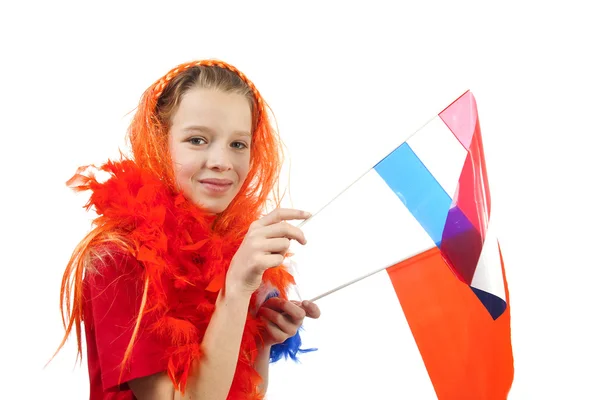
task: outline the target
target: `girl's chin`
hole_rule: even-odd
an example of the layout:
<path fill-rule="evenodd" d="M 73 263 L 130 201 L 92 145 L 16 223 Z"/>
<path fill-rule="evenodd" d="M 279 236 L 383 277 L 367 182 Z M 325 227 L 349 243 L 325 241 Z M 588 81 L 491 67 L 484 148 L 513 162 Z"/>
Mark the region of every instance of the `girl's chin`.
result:
<path fill-rule="evenodd" d="M 222 213 L 227 207 L 228 203 L 223 201 L 222 199 L 216 200 L 212 199 L 200 198 L 196 198 L 191 201 L 195 204 L 200 208 L 207 212 L 208 214 L 215 215 Z"/>

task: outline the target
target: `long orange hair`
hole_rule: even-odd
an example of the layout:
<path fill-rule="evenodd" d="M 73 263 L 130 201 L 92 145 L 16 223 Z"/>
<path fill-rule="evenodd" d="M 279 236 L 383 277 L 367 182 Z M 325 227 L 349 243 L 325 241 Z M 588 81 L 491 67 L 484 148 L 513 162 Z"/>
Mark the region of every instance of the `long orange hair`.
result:
<path fill-rule="evenodd" d="M 224 212 L 217 216 L 213 228 L 217 232 L 226 232 L 236 238 L 243 238 L 250 224 L 261 215 L 271 195 L 277 206 L 280 202 L 277 184 L 282 162 L 282 149 L 278 134 L 269 120 L 268 106 L 252 82 L 240 71 L 231 65 L 217 60 L 203 60 L 180 64 L 150 86 L 144 93 L 129 128 L 128 134 L 133 160 L 138 166 L 153 173 L 176 191 L 174 173 L 168 148 L 169 119 L 184 92 L 195 85 L 202 85 L 228 91 L 245 92 L 251 104 L 253 123 L 250 169 L 246 180 L 238 193 Z M 133 253 L 133 246 L 114 224 L 104 223 L 94 227 L 75 248 L 63 275 L 60 293 L 60 306 L 65 333 L 56 355 L 64 345 L 75 327 L 79 360 L 82 356 L 81 325 L 83 321 L 83 283 L 84 273 L 90 266 L 93 259 L 103 257 L 97 252 L 106 247 L 101 244 L 113 243 Z M 130 355 L 141 321 L 148 293 L 148 280 L 146 277 L 142 302 L 134 330 L 123 360 L 124 364 Z"/>

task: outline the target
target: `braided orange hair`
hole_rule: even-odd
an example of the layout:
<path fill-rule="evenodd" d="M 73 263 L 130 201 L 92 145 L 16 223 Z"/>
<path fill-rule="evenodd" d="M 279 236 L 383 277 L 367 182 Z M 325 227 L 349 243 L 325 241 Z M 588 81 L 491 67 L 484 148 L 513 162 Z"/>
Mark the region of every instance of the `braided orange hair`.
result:
<path fill-rule="evenodd" d="M 252 222 L 260 216 L 271 195 L 277 207 L 280 203 L 277 184 L 282 160 L 282 148 L 276 131 L 269 121 L 267 112 L 268 106 L 252 82 L 238 69 L 222 61 L 214 60 L 202 60 L 182 64 L 174 68 L 148 88 L 144 93 L 130 125 L 128 134 L 133 160 L 140 167 L 151 172 L 164 181 L 172 190 L 177 190 L 168 145 L 169 120 L 182 95 L 194 85 L 203 85 L 222 90 L 243 92 L 247 94 L 251 104 L 253 124 L 250 169 L 247 177 L 239 192 L 224 212 L 217 216 L 213 229 L 218 232 L 229 232 L 227 236 L 242 239 Z M 60 295 L 60 305 L 65 333 L 56 355 L 64 345 L 75 327 L 77 339 L 78 359 L 82 358 L 81 325 L 83 318 L 83 273 L 90 267 L 93 259 L 102 258 L 97 249 L 105 248 L 101 244 L 114 243 L 132 253 L 133 248 L 124 235 L 113 226 L 106 224 L 95 227 L 76 247 L 68 263 L 62 279 Z M 146 277 L 142 302 L 133 335 L 123 361 L 127 361 L 138 331 L 147 296 L 148 282 Z"/>

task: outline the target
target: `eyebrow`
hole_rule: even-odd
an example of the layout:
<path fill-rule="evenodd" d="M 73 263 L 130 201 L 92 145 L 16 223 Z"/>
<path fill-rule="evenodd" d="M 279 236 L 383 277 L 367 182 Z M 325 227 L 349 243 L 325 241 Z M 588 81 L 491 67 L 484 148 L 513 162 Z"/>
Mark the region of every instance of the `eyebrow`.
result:
<path fill-rule="evenodd" d="M 193 131 L 203 132 L 209 134 L 215 134 L 214 130 L 208 127 L 200 125 L 192 125 L 184 128 L 183 130 L 187 132 L 195 132 Z M 251 138 L 252 136 L 250 132 L 243 130 L 239 131 L 237 131 L 231 132 L 236 135 L 246 136 Z"/>
<path fill-rule="evenodd" d="M 192 125 L 190 126 L 186 126 L 183 130 L 187 132 L 193 131 L 206 132 L 204 133 L 214 134 L 214 130 L 205 126 L 197 125 Z"/>

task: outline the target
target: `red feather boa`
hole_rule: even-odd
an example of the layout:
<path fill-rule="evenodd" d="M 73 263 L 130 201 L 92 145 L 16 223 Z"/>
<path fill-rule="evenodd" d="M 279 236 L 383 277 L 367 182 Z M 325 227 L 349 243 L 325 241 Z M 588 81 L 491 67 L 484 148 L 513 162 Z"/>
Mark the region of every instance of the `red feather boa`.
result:
<path fill-rule="evenodd" d="M 92 194 L 86 208 L 94 207 L 98 215 L 95 223 L 125 234 L 132 246 L 134 255 L 142 265 L 149 282 L 146 312 L 158 313 L 159 318 L 152 328 L 159 334 L 171 338 L 171 345 L 166 356 L 168 360 L 168 373 L 176 386 L 185 391 L 190 366 L 193 360 L 201 356 L 200 344 L 210 320 L 218 293 L 230 262 L 241 242 L 240 238 L 230 237 L 226 234 L 217 234 L 211 228 L 214 218 L 186 200 L 182 194 L 171 191 L 161 180 L 137 167 L 134 162 L 128 160 L 119 162 L 109 162 L 100 168 L 111 175 L 103 184 L 92 174 L 84 175 L 85 166 L 67 183 L 76 190 L 91 190 Z M 236 371 L 228 399 L 263 399 L 257 388 L 262 379 L 253 367 L 261 340 L 261 322 L 249 311 L 243 335 L 241 349 Z M 293 278 L 283 266 L 267 271 L 263 278 L 264 284 L 278 290 L 284 298 L 288 286 L 294 283 Z M 260 300 L 255 293 L 251 301 L 254 308 Z"/>

